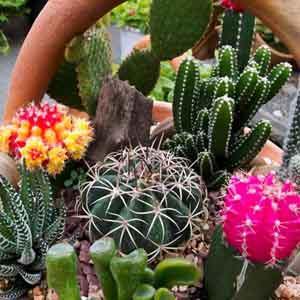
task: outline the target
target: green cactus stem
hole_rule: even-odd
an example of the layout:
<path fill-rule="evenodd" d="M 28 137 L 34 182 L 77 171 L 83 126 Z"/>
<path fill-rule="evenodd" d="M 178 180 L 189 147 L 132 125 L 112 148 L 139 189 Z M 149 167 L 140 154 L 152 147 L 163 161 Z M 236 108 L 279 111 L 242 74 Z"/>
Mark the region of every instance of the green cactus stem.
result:
<path fill-rule="evenodd" d="M 266 300 L 270 298 L 280 283 L 282 279 L 281 271 L 277 268 L 266 268 L 266 266 L 258 264 L 249 264 L 243 269 L 244 263 L 243 259 L 239 258 L 237 252 L 233 249 L 225 244 L 223 240 L 221 227 L 219 226 L 215 231 L 212 242 L 210 253 L 205 265 L 205 284 L 210 300 L 254 300 L 252 299 Z M 225 272 L 220 271 L 220 265 L 222 265 L 222 269 Z"/>
<path fill-rule="evenodd" d="M 253 60 L 257 63 L 259 75 L 263 77 L 268 75 L 270 69 L 271 61 L 271 55 L 272 57 L 271 51 L 269 47 L 265 45 L 261 46 L 255 51 L 253 58 Z"/>
<path fill-rule="evenodd" d="M 104 295 L 106 300 L 114 300 L 118 298 L 117 289 L 116 284 L 113 278 L 110 268 L 110 264 L 112 259 L 117 253 L 115 243 L 113 239 L 107 238 L 102 238 L 94 243 L 91 247 L 90 250 L 91 257 L 95 266 L 95 270 L 98 278 L 101 283 Z"/>
<path fill-rule="evenodd" d="M 72 246 L 65 244 L 61 243 L 51 247 L 47 254 L 46 265 L 47 263 L 47 278 L 48 286 L 54 289 L 58 295 L 60 300 L 81 300 L 79 287 L 77 283 L 77 259 L 76 254 Z"/>
<path fill-rule="evenodd" d="M 199 41 L 206 30 L 210 21 L 212 13 L 212 1 L 210 0 L 193 1 L 169 0 L 153 0 L 151 5 L 150 20 L 151 48 L 156 57 L 161 61 L 164 60 L 169 60 L 182 54 L 191 48 Z"/>
<path fill-rule="evenodd" d="M 128 255 L 123 257 L 113 257 L 111 261 L 111 265 L 110 266 L 113 277 L 117 285 L 118 300 L 132 300 L 132 296 L 140 284 L 143 277 L 144 271 L 147 265 L 147 255 L 145 251 L 140 249 L 134 251 Z"/>
<path fill-rule="evenodd" d="M 221 48 L 220 48 L 218 52 L 217 57 L 218 62 L 214 72 L 215 72 L 214 76 L 221 77 L 226 77 L 226 76 L 233 79 L 236 79 L 238 75 L 238 71 L 237 54 L 236 49 L 229 45 L 226 45 Z"/>
<path fill-rule="evenodd" d="M 169 259 L 166 259 L 158 264 L 158 265 L 155 269 L 155 287 L 162 287 L 171 288 L 177 285 L 190 285 L 194 284 L 199 281 L 203 279 L 203 274 L 201 270 L 193 263 L 187 260 L 179 258 L 173 258 Z"/>
<path fill-rule="evenodd" d="M 251 52 L 254 35 L 255 21 L 255 17 L 247 12 L 237 12 L 233 10 L 226 10 L 224 14 L 223 21 L 221 40 L 221 46 L 227 45 L 231 46 L 237 50 L 237 56 L 238 66 L 240 71 L 244 69 L 248 62 Z"/>
<path fill-rule="evenodd" d="M 143 285 L 138 286 L 134 294 L 133 295 L 133 300 L 153 300 L 156 292 L 155 288 L 150 285 L 146 284 L 141 284 Z"/>
<path fill-rule="evenodd" d="M 174 93 L 173 106 L 174 124 L 177 132 L 187 131 L 188 133 L 192 127 L 192 119 L 196 118 L 197 106 L 197 102 L 199 95 L 199 88 L 198 84 L 200 76 L 199 68 L 195 60 L 190 57 L 181 63 L 177 76 Z"/>
<path fill-rule="evenodd" d="M 175 296 L 167 289 L 165 288 L 161 288 L 159 289 L 158 289 L 155 295 L 155 296 L 154 300 L 176 300 Z"/>
<path fill-rule="evenodd" d="M 154 88 L 158 80 L 160 73 L 160 62 L 153 54 L 150 50 L 134 50 L 122 63 L 118 71 L 118 75 L 121 80 L 127 81 L 143 94 L 148 95 Z"/>

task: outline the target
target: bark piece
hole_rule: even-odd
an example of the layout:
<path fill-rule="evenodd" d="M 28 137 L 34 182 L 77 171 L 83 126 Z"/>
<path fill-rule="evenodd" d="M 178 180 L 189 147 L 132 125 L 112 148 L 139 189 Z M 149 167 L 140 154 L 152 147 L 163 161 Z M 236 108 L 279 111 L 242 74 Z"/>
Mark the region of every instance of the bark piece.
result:
<path fill-rule="evenodd" d="M 133 147 L 139 144 L 147 146 L 149 144 L 150 134 L 150 129 L 152 122 L 152 111 L 153 103 L 129 84 L 116 78 L 107 78 L 104 82 L 100 93 L 95 120 L 95 140 L 90 147 L 87 158 L 94 162 L 102 161 L 106 155 L 123 147 L 129 145 Z"/>

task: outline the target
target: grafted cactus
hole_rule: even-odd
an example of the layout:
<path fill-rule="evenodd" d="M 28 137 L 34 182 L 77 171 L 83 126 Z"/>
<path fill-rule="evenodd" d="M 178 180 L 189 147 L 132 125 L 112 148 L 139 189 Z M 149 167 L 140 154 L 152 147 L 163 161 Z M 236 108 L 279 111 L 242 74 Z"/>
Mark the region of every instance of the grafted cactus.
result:
<path fill-rule="evenodd" d="M 262 67 L 267 67 L 271 51 L 265 47 L 259 48 L 250 59 L 248 64 L 242 72 L 238 72 L 236 50 L 230 46 L 224 46 L 218 51 L 217 62 L 210 77 L 202 80 L 199 68 L 199 63 L 193 58 L 186 59 L 181 65 L 177 76 L 174 94 L 173 109 L 174 123 L 177 134 L 172 138 L 167 140 L 163 146 L 167 149 L 172 150 L 175 154 L 186 157 L 192 162 L 194 167 L 210 187 L 217 187 L 228 177 L 228 173 L 248 164 L 261 150 L 271 133 L 271 126 L 269 122 L 263 120 L 254 125 L 250 133 L 244 134 L 244 128 L 249 125 L 252 119 L 262 105 L 270 100 L 288 79 L 291 73 L 291 66 L 287 64 L 279 64 L 272 69 L 268 77 L 263 77 Z"/>
<path fill-rule="evenodd" d="M 122 251 L 127 253 L 141 246 L 148 252 L 150 259 L 154 257 L 162 251 L 169 248 L 174 248 L 184 240 L 190 238 L 194 224 L 200 218 L 203 211 L 204 192 L 200 178 L 192 169 L 188 167 L 184 159 L 176 157 L 169 153 L 151 148 L 138 147 L 134 149 L 127 149 L 108 156 L 103 163 L 96 166 L 89 174 L 90 179 L 82 185 L 83 206 L 90 219 L 90 230 L 92 238 L 97 238 L 103 235 L 113 237 Z"/>
<path fill-rule="evenodd" d="M 90 251 L 91 257 L 94 264 L 97 276 L 101 283 L 104 294 L 105 300 L 175 300 L 175 296 L 168 290 L 177 285 L 191 285 L 195 284 L 202 279 L 203 275 L 201 270 L 194 264 L 182 258 L 168 259 L 163 261 L 152 271 L 147 265 L 147 253 L 142 249 L 138 249 L 123 257 L 118 257 L 114 240 L 110 238 L 104 238 L 97 241 L 91 246 Z M 52 247 L 48 252 L 47 259 L 48 282 L 51 287 L 55 289 L 61 300 L 76 300 L 80 299 L 78 286 L 76 280 L 76 265 L 75 252 L 68 244 L 60 244 Z M 64 272 L 60 272 L 63 265 L 65 268 Z"/>
<path fill-rule="evenodd" d="M 281 184 L 273 174 L 265 176 L 250 176 L 238 174 L 232 178 L 225 196 L 224 207 L 221 213 L 222 224 L 216 229 L 205 269 L 206 280 L 205 284 L 209 295 L 209 299 L 214 300 L 232 299 L 236 300 L 269 299 L 273 296 L 275 290 L 282 280 L 282 271 L 285 263 L 299 242 L 300 220 L 299 216 L 300 198 L 293 184 L 289 180 Z M 223 272 L 220 272 L 220 264 L 222 264 Z M 219 288 L 215 289 L 217 284 Z"/>
<path fill-rule="evenodd" d="M 40 171 L 32 173 L 28 172 L 25 168 L 21 168 L 21 184 L 18 192 L 3 178 L 1 178 L 0 189 L 1 196 L 0 241 L 0 277 L 5 279 L 12 280 L 12 285 L 9 290 L 0 292 L 0 299 L 17 299 L 25 293 L 32 286 L 37 284 L 41 280 L 43 272 L 45 268 L 45 259 L 48 248 L 60 238 L 63 232 L 64 226 L 64 208 L 55 208 L 52 197 L 51 187 L 47 175 Z"/>

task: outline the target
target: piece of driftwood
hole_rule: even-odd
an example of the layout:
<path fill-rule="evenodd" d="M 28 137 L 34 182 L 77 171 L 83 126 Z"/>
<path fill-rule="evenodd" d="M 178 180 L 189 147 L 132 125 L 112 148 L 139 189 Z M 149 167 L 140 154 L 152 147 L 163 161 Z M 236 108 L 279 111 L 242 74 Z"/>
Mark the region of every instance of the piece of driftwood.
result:
<path fill-rule="evenodd" d="M 156 146 L 158 146 L 164 141 L 168 138 L 172 137 L 175 133 L 174 123 L 173 121 L 173 117 L 169 117 L 171 118 L 168 118 L 164 121 L 158 124 L 154 129 L 151 134 L 151 143 Z"/>
<path fill-rule="evenodd" d="M 100 93 L 96 114 L 94 122 L 95 128 L 95 142 L 91 144 L 87 158 L 93 162 L 102 161 L 107 154 L 120 149 L 125 146 L 148 145 L 150 138 L 150 130 L 152 123 L 152 109 L 153 105 L 152 101 L 147 98 L 133 87 L 127 83 L 116 78 L 107 78 L 104 83 Z"/>

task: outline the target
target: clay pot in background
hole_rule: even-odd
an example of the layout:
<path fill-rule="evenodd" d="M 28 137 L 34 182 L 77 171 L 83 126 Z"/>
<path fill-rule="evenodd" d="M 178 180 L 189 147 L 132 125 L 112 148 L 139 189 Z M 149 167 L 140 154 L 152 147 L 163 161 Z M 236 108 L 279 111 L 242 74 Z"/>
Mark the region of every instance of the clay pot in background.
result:
<path fill-rule="evenodd" d="M 17 167 L 17 166 L 14 160 L 6 154 L 0 152 L 0 175 L 7 179 L 13 186 L 17 187 L 17 186 L 19 179 L 19 173 Z"/>

